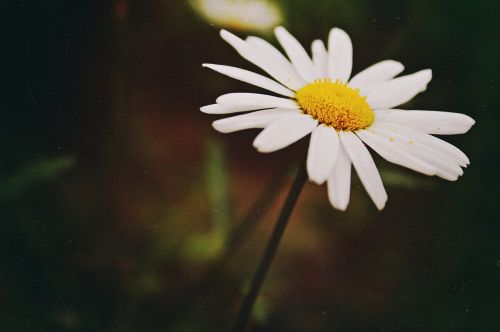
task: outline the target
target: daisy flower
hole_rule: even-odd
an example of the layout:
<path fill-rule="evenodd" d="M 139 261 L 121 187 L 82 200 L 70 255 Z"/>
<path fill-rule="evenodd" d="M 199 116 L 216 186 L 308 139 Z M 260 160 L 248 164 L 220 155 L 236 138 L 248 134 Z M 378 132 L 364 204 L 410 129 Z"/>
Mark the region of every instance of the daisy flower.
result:
<path fill-rule="evenodd" d="M 223 27 L 241 30 L 266 31 L 270 30 L 281 22 L 283 18 L 279 7 L 272 2 L 265 0 L 261 0 L 257 1 L 253 0 L 191 0 L 192 7 L 202 16 L 208 21 Z"/>
<path fill-rule="evenodd" d="M 330 31 L 327 48 L 321 40 L 312 41 L 312 58 L 295 38 L 284 27 L 277 27 L 274 32 L 288 58 L 265 40 L 252 36 L 243 40 L 225 30 L 221 30 L 221 37 L 233 47 L 241 56 L 267 73 L 272 79 L 250 71 L 225 65 L 207 64 L 202 66 L 269 91 L 277 95 L 250 93 L 231 93 L 220 96 L 215 104 L 202 107 L 200 111 L 210 114 L 248 113 L 229 117 L 213 122 L 213 127 L 220 132 L 225 133 L 252 128 L 264 128 L 254 140 L 253 145 L 258 151 L 266 153 L 281 149 L 311 134 L 307 159 L 307 171 L 310 180 L 318 184 L 327 183 L 329 201 L 336 209 L 345 210 L 350 198 L 351 167 L 355 169 L 361 182 L 378 209 L 383 209 L 387 200 L 387 195 L 379 173 L 367 146 L 388 161 L 427 175 L 434 175 L 454 182 L 463 172 L 462 168 L 470 164 L 467 156 L 456 147 L 432 135 L 462 134 L 468 131 L 475 121 L 467 115 L 457 113 L 420 110 L 403 110 L 394 108 L 409 101 L 416 95 L 425 90 L 432 77 L 430 68 L 409 75 L 396 77 L 404 68 L 401 63 L 391 60 L 382 61 L 371 66 L 351 78 L 353 50 L 350 38 L 342 29 L 334 28 Z"/>

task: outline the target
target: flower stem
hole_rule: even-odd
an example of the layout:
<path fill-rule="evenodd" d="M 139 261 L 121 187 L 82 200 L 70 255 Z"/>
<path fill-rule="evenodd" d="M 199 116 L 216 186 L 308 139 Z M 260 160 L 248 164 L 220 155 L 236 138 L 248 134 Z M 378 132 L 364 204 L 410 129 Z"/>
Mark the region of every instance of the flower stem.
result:
<path fill-rule="evenodd" d="M 247 240 L 266 214 L 285 185 L 285 181 L 289 176 L 292 170 L 281 173 L 272 180 L 263 190 L 256 201 L 254 202 L 240 222 L 231 233 L 221 257 L 211 265 L 202 277 L 186 291 L 182 292 L 166 304 L 166 317 L 178 317 L 181 315 L 187 315 L 195 306 L 196 302 L 200 300 L 205 292 L 213 288 L 214 284 L 220 277 L 224 267 L 229 260 L 233 258 L 240 248 Z"/>
<path fill-rule="evenodd" d="M 264 253 L 262 257 L 258 268 L 253 278 L 251 286 L 241 306 L 232 331 L 243 331 L 247 323 L 262 285 L 275 255 L 291 214 L 299 196 L 307 177 L 305 162 L 302 162 L 280 214 L 272 234 L 268 242 Z"/>

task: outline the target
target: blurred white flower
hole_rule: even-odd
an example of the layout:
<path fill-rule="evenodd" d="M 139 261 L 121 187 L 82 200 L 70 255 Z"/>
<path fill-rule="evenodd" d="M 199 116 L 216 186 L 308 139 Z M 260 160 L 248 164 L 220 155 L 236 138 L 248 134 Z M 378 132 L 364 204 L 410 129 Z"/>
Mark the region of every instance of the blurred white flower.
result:
<path fill-rule="evenodd" d="M 278 6 L 270 1 L 264 0 L 192 0 L 191 4 L 200 15 L 210 22 L 219 26 L 238 30 L 259 31 L 268 31 L 278 24 L 282 21 L 282 15 Z"/>
<path fill-rule="evenodd" d="M 431 69 L 427 69 L 405 76 L 395 77 L 405 69 L 401 63 L 389 59 L 375 64 L 351 78 L 353 48 L 350 37 L 341 29 L 335 28 L 329 33 L 328 50 L 320 39 L 311 43 L 312 59 L 296 39 L 282 27 L 277 27 L 275 33 L 289 59 L 268 42 L 260 38 L 251 36 L 243 40 L 225 30 L 221 31 L 221 37 L 237 50 L 240 55 L 269 74 L 274 80 L 246 70 L 228 66 L 208 64 L 204 66 L 231 77 L 258 86 L 282 97 L 251 93 L 230 93 L 217 98 L 216 104 L 202 107 L 201 112 L 212 114 L 227 114 L 239 112 L 252 112 L 215 121 L 212 126 L 220 132 L 227 133 L 250 128 L 264 128 L 252 143 L 259 152 L 271 152 L 284 148 L 311 133 L 307 162 L 307 169 L 310 180 L 318 184 L 327 183 L 330 202 L 336 209 L 345 210 L 349 202 L 352 164 L 366 190 L 379 210 L 385 206 L 387 195 L 377 168 L 366 145 L 388 161 L 427 175 L 435 175 L 450 181 L 456 181 L 469 162 L 467 156 L 456 147 L 434 136 L 466 133 L 474 123 L 473 119 L 463 114 L 449 112 L 394 109 L 426 89 L 432 77 Z"/>

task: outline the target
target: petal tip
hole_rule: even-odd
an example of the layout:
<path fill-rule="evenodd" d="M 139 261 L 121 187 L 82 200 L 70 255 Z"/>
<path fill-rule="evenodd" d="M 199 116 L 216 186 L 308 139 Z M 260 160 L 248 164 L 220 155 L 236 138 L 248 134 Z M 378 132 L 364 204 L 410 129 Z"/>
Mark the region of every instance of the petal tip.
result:
<path fill-rule="evenodd" d="M 265 141 L 262 137 L 262 131 L 261 134 L 257 135 L 252 144 L 253 146 L 258 152 L 263 153 L 269 153 L 275 151 L 268 143 L 267 145 Z"/>
<path fill-rule="evenodd" d="M 392 65 L 394 65 L 395 69 L 396 67 L 398 71 L 399 69 L 399 72 L 402 72 L 403 71 L 405 67 L 404 66 L 401 62 L 394 60 L 387 60 L 390 61 Z"/>
<path fill-rule="evenodd" d="M 210 107 L 207 105 L 208 106 L 203 106 L 199 108 L 200 111 L 206 114 L 209 114 Z"/>
<path fill-rule="evenodd" d="M 387 196 L 385 199 L 378 202 L 375 202 L 375 204 L 378 210 L 381 211 L 385 208 L 387 201 Z"/>
<path fill-rule="evenodd" d="M 260 145 L 253 144 L 253 147 L 260 153 L 270 153 L 274 151 L 274 150 L 264 147 L 259 144 Z"/>
<path fill-rule="evenodd" d="M 383 198 L 384 199 L 381 199 L 376 202 L 374 201 L 375 204 L 378 210 L 381 211 L 385 208 L 388 198 L 387 194 L 385 194 Z"/>
<path fill-rule="evenodd" d="M 429 83 L 432 78 L 432 69 L 425 69 L 419 72 L 422 73 L 420 74 L 425 75 L 425 76 Z"/>
<path fill-rule="evenodd" d="M 223 120 L 217 120 L 213 122 L 212 123 L 212 127 L 217 131 L 223 133 L 227 133 L 227 132 L 221 122 Z"/>
<path fill-rule="evenodd" d="M 331 29 L 329 34 L 330 36 L 337 35 L 344 35 L 348 36 L 348 35 L 343 29 L 336 27 L 335 27 Z"/>
<path fill-rule="evenodd" d="M 348 206 L 348 202 L 344 203 L 331 203 L 333 207 L 337 210 L 342 211 L 346 211 L 346 210 Z"/>
<path fill-rule="evenodd" d="M 319 47 L 323 46 L 323 41 L 319 39 L 317 39 L 312 42 L 312 47 Z"/>
<path fill-rule="evenodd" d="M 278 26 L 274 28 L 274 31 L 276 34 L 286 32 L 287 30 L 282 26 Z"/>
<path fill-rule="evenodd" d="M 349 196 L 347 196 L 343 198 L 336 198 L 333 194 L 332 196 L 329 190 L 328 195 L 328 199 L 332 207 L 336 209 L 336 210 L 345 211 L 347 208 L 349 204 Z"/>
<path fill-rule="evenodd" d="M 427 85 L 431 82 L 432 78 L 432 70 L 430 69 L 425 69 L 417 73 L 423 77 L 424 84 L 423 85 L 421 91 L 422 92 L 426 91 L 427 87 Z"/>
<path fill-rule="evenodd" d="M 227 94 L 220 96 L 216 99 L 216 103 L 219 104 L 223 104 L 225 103 Z"/>
<path fill-rule="evenodd" d="M 220 35 L 222 39 L 223 39 L 229 43 L 232 41 L 239 40 L 239 37 L 238 37 L 232 33 L 224 29 L 223 28 L 220 32 Z"/>
<path fill-rule="evenodd" d="M 319 177 L 314 177 L 310 175 L 309 176 L 309 180 L 314 183 L 318 185 L 321 185 L 325 183 L 326 179 L 318 178 Z"/>
<path fill-rule="evenodd" d="M 469 126 L 469 130 L 474 124 L 475 126 L 476 121 L 471 117 L 466 115 L 466 117 L 467 125 Z"/>

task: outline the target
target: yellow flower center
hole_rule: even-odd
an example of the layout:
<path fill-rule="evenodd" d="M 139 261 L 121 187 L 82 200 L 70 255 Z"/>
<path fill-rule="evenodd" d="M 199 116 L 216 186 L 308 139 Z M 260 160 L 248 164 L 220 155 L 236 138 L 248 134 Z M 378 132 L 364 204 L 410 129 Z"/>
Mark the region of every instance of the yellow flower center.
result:
<path fill-rule="evenodd" d="M 362 97 L 359 93 L 359 89 L 354 89 L 343 83 L 337 80 L 333 83 L 331 79 L 327 78 L 325 79 L 317 80 L 299 89 L 296 93 L 296 98 L 302 110 L 320 122 L 333 127 L 338 131 L 354 131 L 365 128 L 371 125 L 374 119 L 374 114 L 369 105 L 366 101 L 366 97 Z"/>

